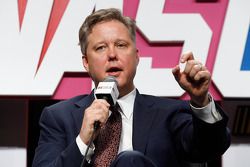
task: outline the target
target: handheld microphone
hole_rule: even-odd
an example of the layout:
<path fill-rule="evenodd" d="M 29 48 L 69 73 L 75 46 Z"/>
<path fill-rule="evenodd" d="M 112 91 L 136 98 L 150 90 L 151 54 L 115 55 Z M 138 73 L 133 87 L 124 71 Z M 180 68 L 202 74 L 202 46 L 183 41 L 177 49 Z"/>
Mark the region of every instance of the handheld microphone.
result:
<path fill-rule="evenodd" d="M 118 97 L 119 96 L 119 92 L 117 86 L 117 82 L 114 76 L 109 76 L 105 78 L 104 81 L 100 82 L 99 83 L 95 91 L 95 95 L 97 98 L 98 99 L 104 99 L 111 105 L 115 105 Z M 86 165 L 87 165 L 86 157 L 91 144 L 93 142 L 94 136 L 94 132 L 92 135 L 84 156 L 80 166 L 83 167 Z M 94 131 L 95 131 L 99 128 L 100 124 L 100 122 L 99 121 L 95 121 L 94 124 Z"/>
<path fill-rule="evenodd" d="M 105 78 L 104 81 L 100 82 L 99 83 L 96 89 L 95 94 L 98 100 L 99 99 L 103 99 L 107 101 L 110 105 L 115 105 L 119 95 L 119 92 L 117 86 L 117 82 L 114 76 L 109 76 Z M 97 129 L 99 127 L 99 123 L 97 120 L 94 124 L 94 128 Z"/>

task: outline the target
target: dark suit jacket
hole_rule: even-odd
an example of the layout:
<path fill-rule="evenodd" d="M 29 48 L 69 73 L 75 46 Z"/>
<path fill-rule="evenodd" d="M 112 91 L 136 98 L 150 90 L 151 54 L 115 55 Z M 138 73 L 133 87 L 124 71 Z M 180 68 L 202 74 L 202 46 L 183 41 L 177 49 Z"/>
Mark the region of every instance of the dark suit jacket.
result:
<path fill-rule="evenodd" d="M 176 167 L 181 166 L 182 162 L 187 161 L 198 162 L 211 160 L 220 157 L 230 145 L 230 136 L 226 127 L 227 121 L 227 117 L 218 106 L 217 109 L 224 119 L 214 124 L 209 124 L 202 121 L 195 117 L 192 113 L 188 102 L 139 94 L 137 91 L 134 107 L 133 120 L 133 138 L 132 136 L 133 149 L 141 152 L 150 158 L 160 167 Z M 75 141 L 76 138 L 79 133 L 85 109 L 91 104 L 94 99 L 93 92 L 89 95 L 78 96 L 68 100 L 60 102 L 44 109 L 40 121 L 40 137 L 33 163 L 33 167 L 42 166 L 62 166 L 79 167 L 83 157 L 80 152 Z"/>

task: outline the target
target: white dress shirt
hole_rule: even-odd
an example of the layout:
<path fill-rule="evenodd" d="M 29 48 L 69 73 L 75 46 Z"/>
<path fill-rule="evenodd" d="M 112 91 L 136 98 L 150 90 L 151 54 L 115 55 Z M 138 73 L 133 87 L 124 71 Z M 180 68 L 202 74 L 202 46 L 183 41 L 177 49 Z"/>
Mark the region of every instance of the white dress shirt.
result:
<path fill-rule="evenodd" d="M 118 153 L 119 153 L 126 150 L 133 150 L 132 144 L 132 140 L 133 114 L 134 103 L 136 95 L 136 89 L 135 89 L 125 96 L 122 97 L 117 100 L 118 104 L 119 104 L 122 111 L 121 110 L 122 122 L 122 129 L 120 143 Z M 210 101 L 210 103 L 206 106 L 201 108 L 197 108 L 193 106 L 190 104 L 192 110 L 197 117 L 204 121 L 208 123 L 214 123 L 222 119 L 221 115 L 217 112 L 213 98 L 209 95 Z M 84 155 L 87 147 L 86 144 L 84 144 L 80 138 L 79 134 L 76 139 L 76 142 L 79 149 L 82 155 Z M 90 148 L 86 158 L 88 161 L 94 153 L 94 149 Z"/>

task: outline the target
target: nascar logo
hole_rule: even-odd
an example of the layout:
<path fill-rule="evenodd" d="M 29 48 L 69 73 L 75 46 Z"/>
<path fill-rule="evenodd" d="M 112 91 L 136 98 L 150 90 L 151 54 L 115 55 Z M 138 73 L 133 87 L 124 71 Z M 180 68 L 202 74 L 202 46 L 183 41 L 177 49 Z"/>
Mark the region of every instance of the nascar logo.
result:
<path fill-rule="evenodd" d="M 242 0 L 214 1 L 204 3 L 160 0 L 154 1 L 146 0 L 142 1 L 102 0 L 71 0 L 45 0 L 12 0 L 0 2 L 0 18 L 1 22 L 0 31 L 0 95 L 43 96 L 53 96 L 53 98 L 67 98 L 75 93 L 85 93 L 91 90 L 91 81 L 89 77 L 71 78 L 63 77 L 65 72 L 76 73 L 86 73 L 82 65 L 80 49 L 78 45 L 78 30 L 84 19 L 95 9 L 110 7 L 120 8 L 125 14 L 135 18 L 138 26 L 137 43 L 141 57 L 135 82 L 141 93 L 147 93 L 162 96 L 181 96 L 185 98 L 184 91 L 179 87 L 171 73 L 171 68 L 178 63 L 181 52 L 192 50 L 197 58 L 206 65 L 212 73 L 213 83 L 209 91 L 217 98 L 226 97 L 250 97 L 250 91 L 246 91 L 250 82 L 249 72 L 250 68 L 249 19 L 250 13 L 249 8 L 250 2 Z"/>

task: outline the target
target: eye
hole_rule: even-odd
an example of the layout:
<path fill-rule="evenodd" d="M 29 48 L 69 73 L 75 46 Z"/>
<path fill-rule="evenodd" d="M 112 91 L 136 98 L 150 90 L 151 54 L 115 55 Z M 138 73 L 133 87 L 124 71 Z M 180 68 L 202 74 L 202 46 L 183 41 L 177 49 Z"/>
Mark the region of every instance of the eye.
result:
<path fill-rule="evenodd" d="M 120 42 L 116 44 L 116 47 L 122 49 L 127 47 L 127 44 L 123 42 Z"/>
<path fill-rule="evenodd" d="M 103 51 L 107 48 L 106 47 L 105 45 L 99 45 L 101 46 L 97 46 L 95 50 L 99 52 L 99 51 Z"/>

